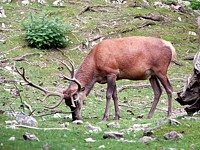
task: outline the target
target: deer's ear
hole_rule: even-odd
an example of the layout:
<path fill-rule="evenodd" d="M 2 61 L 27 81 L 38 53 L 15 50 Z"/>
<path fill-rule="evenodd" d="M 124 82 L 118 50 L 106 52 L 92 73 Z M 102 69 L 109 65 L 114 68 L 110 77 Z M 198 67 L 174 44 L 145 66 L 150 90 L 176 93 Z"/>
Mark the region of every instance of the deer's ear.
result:
<path fill-rule="evenodd" d="M 85 87 L 83 87 L 82 86 L 81 91 L 84 91 L 85 89 Z"/>

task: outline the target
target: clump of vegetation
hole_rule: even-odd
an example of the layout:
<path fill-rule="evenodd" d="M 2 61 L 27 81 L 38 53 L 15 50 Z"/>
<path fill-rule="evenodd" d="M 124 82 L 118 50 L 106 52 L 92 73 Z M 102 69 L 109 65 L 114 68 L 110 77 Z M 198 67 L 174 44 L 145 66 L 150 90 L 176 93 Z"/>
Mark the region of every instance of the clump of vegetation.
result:
<path fill-rule="evenodd" d="M 46 16 L 39 17 L 37 16 L 32 15 L 27 21 L 24 25 L 26 31 L 25 35 L 25 39 L 29 42 L 28 43 L 31 47 L 35 47 L 39 49 L 59 48 L 66 47 L 69 43 L 69 38 L 65 35 L 70 32 L 70 28 L 63 25 L 58 18 L 50 18 Z"/>
<path fill-rule="evenodd" d="M 162 2 L 168 5 L 175 4 L 178 2 L 175 0 L 162 0 Z"/>
<path fill-rule="evenodd" d="M 200 10 L 200 0 L 192 0 L 190 6 L 193 10 Z"/>

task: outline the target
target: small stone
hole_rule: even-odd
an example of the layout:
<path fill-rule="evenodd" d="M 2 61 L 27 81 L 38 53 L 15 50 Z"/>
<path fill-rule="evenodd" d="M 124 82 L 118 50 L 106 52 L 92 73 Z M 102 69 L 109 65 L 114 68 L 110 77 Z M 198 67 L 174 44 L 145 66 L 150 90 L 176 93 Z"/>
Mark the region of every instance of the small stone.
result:
<path fill-rule="evenodd" d="M 153 135 L 154 131 L 150 129 L 146 129 L 143 134 L 145 136 L 149 136 Z"/>
<path fill-rule="evenodd" d="M 169 122 L 171 125 L 178 126 L 182 124 L 178 121 L 174 119 L 169 119 Z"/>
<path fill-rule="evenodd" d="M 106 139 L 106 138 L 110 138 L 115 139 L 124 137 L 124 133 L 118 132 L 104 132 L 103 138 Z"/>
<path fill-rule="evenodd" d="M 66 122 L 62 124 L 61 123 L 60 127 L 64 128 L 69 126 L 69 122 Z"/>
<path fill-rule="evenodd" d="M 107 127 L 120 128 L 120 124 L 117 122 L 110 122 L 112 123 L 108 123 L 107 126 Z"/>
<path fill-rule="evenodd" d="M 87 125 L 89 126 L 85 126 L 90 129 L 89 131 L 90 133 L 97 132 L 95 133 L 100 132 L 103 130 L 99 127 L 96 127 L 91 125 Z"/>
<path fill-rule="evenodd" d="M 4 122 L 8 125 L 14 125 L 18 124 L 16 120 L 9 120 Z"/>
<path fill-rule="evenodd" d="M 101 145 L 97 148 L 102 149 L 106 148 L 105 147 L 105 145 Z"/>
<path fill-rule="evenodd" d="M 75 124 L 83 124 L 83 121 L 81 120 L 76 120 L 71 123 Z"/>
<path fill-rule="evenodd" d="M 137 132 L 140 131 L 144 131 L 148 128 L 150 124 L 135 124 L 127 130 Z"/>
<path fill-rule="evenodd" d="M 195 121 L 199 119 L 197 117 L 185 116 L 181 119 L 184 120 L 186 120 L 193 121 L 191 120 Z"/>
<path fill-rule="evenodd" d="M 149 136 L 144 136 L 137 141 L 139 142 L 143 142 L 141 143 L 147 144 L 148 143 L 156 140 L 156 138 L 153 138 Z"/>
<path fill-rule="evenodd" d="M 138 119 L 142 119 L 144 116 L 144 114 L 141 114 L 136 117 Z"/>
<path fill-rule="evenodd" d="M 61 118 L 61 115 L 58 113 L 57 113 L 53 115 L 53 118 Z"/>
<path fill-rule="evenodd" d="M 94 140 L 91 138 L 86 138 L 85 141 L 88 142 L 96 142 L 96 140 Z"/>
<path fill-rule="evenodd" d="M 164 138 L 167 140 L 174 140 L 180 138 L 184 137 L 183 136 L 182 134 L 178 133 L 175 131 L 171 131 L 171 132 L 164 134 Z"/>
<path fill-rule="evenodd" d="M 25 140 L 34 141 L 39 141 L 39 139 L 33 134 L 31 134 L 27 132 L 26 131 L 24 135 L 23 136 L 23 137 Z"/>
<path fill-rule="evenodd" d="M 11 141 L 15 141 L 15 137 L 13 137 L 15 136 L 11 137 L 7 140 Z"/>
<path fill-rule="evenodd" d="M 196 32 L 190 31 L 187 33 L 190 35 L 196 36 L 198 34 Z"/>

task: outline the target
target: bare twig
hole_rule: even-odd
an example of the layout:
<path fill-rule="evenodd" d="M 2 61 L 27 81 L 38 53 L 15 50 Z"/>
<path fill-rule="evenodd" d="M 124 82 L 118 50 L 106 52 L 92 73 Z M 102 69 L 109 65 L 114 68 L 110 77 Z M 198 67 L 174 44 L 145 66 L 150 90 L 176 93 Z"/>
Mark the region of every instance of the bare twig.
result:
<path fill-rule="evenodd" d="M 33 115 L 36 117 L 41 117 L 55 114 L 57 113 L 66 114 L 72 113 L 72 111 L 66 112 L 61 111 L 63 110 L 53 110 L 48 113 L 43 114 L 39 115 Z"/>
<path fill-rule="evenodd" d="M 29 126 L 23 125 L 15 125 L 15 127 L 28 128 L 29 129 L 42 130 L 46 131 L 49 130 L 66 130 L 70 131 L 70 129 L 68 128 L 41 128 Z"/>
<path fill-rule="evenodd" d="M 140 107 L 136 107 L 124 104 L 119 104 L 119 106 L 127 107 L 129 108 L 138 109 L 142 109 Z"/>
<path fill-rule="evenodd" d="M 193 60 L 195 55 L 195 54 L 187 56 L 186 56 L 182 59 L 185 60 Z"/>
<path fill-rule="evenodd" d="M 101 7 L 105 8 L 106 7 L 115 7 L 111 5 L 95 5 L 93 6 L 87 6 L 77 15 L 79 16 L 88 11 L 96 12 L 100 12 L 98 11 L 103 12 L 103 11 L 108 12 L 105 10 L 97 10 L 93 8 L 97 7 L 95 8 Z"/>
<path fill-rule="evenodd" d="M 151 86 L 150 84 L 139 84 L 135 85 L 128 85 L 122 86 L 117 89 L 118 92 L 120 92 L 126 89 L 131 89 L 136 88 L 140 87 L 138 88 L 144 87 L 142 88 L 147 88 Z"/>
<path fill-rule="evenodd" d="M 1 60 L 0 61 L 1 63 L 5 63 L 9 61 L 22 61 L 26 59 L 26 57 L 28 57 L 34 55 L 39 55 L 42 53 L 29 53 L 18 57 L 12 58 L 8 58 Z"/>
<path fill-rule="evenodd" d="M 133 18 L 140 18 L 147 19 L 155 21 L 162 21 L 165 19 L 163 17 L 159 15 L 150 14 L 146 16 L 144 15 L 138 15 Z"/>
<path fill-rule="evenodd" d="M 11 32 L 22 31 L 19 29 L 6 29 L 0 28 L 0 31 L 5 32 Z"/>

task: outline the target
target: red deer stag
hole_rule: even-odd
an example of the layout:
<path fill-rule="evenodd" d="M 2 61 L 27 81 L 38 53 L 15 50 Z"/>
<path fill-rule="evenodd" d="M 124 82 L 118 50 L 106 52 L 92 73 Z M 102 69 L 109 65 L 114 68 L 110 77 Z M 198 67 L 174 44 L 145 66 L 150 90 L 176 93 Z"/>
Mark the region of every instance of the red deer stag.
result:
<path fill-rule="evenodd" d="M 24 79 L 27 84 L 35 87 L 41 90 L 46 94 L 45 98 L 49 96 L 60 96 L 61 100 L 53 107 L 47 107 L 50 108 L 54 108 L 60 105 L 60 104 L 64 99 L 66 104 L 70 107 L 72 114 L 73 121 L 80 119 L 80 110 L 82 106 L 84 101 L 90 92 L 96 82 L 101 83 L 107 83 L 106 99 L 106 103 L 105 112 L 102 120 L 105 121 L 109 118 L 109 110 L 111 97 L 114 102 L 115 111 L 115 115 L 114 119 L 119 119 L 120 113 L 118 105 L 118 101 L 116 83 L 117 80 L 125 79 L 134 80 L 144 80 L 149 79 L 154 93 L 154 100 L 152 106 L 148 115 L 148 119 L 152 117 L 162 92 L 160 85 L 161 82 L 168 96 L 168 115 L 170 116 L 172 113 L 172 88 L 169 81 L 167 77 L 167 73 L 168 67 L 171 61 L 175 60 L 176 53 L 174 48 L 170 42 L 157 38 L 152 37 L 132 36 L 134 37 L 129 37 L 113 39 L 107 39 L 97 44 L 90 52 L 78 69 L 74 73 L 74 67 L 71 61 L 72 70 L 68 65 L 63 63 L 68 69 L 71 73 L 71 78 L 63 76 L 64 79 L 71 81 L 70 86 L 66 89 L 64 89 L 63 93 L 49 92 L 44 89 L 40 87 L 36 86 L 26 79 L 24 70 L 22 74 L 18 69 L 17 71 Z"/>

